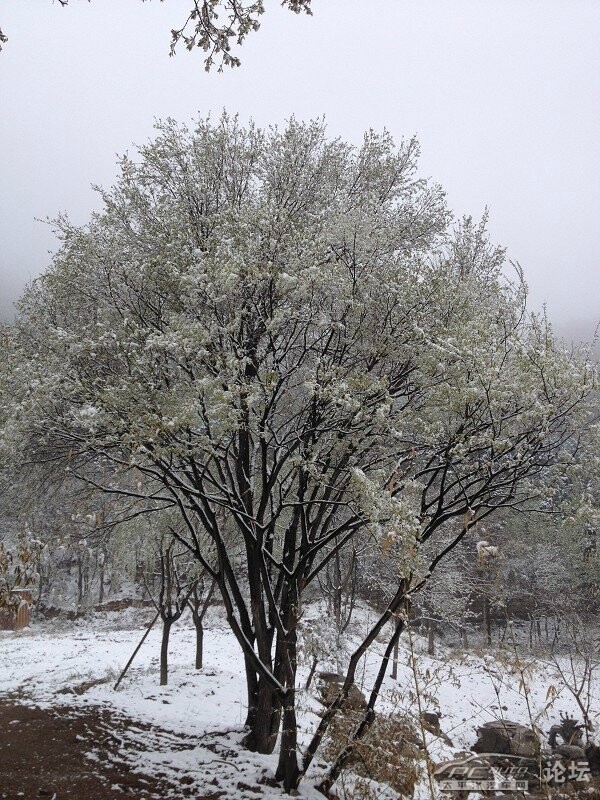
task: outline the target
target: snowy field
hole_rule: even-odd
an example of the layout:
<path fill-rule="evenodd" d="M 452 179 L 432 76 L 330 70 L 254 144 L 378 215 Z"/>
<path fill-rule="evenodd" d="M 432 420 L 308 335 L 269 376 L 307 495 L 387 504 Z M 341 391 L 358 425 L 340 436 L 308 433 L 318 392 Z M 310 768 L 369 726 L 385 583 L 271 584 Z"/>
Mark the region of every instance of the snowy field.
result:
<path fill-rule="evenodd" d="M 158 663 L 160 627 L 152 630 L 117 692 L 112 686 L 142 636 L 151 611 L 97 614 L 90 620 L 42 622 L 22 632 L 0 632 L 0 694 L 17 696 L 20 702 L 46 707 L 67 705 L 76 710 L 101 707 L 144 725 L 144 729 L 130 724 L 119 747 L 119 756 L 130 764 L 131 769 L 168 776 L 176 784 L 182 777 L 200 793 L 216 787 L 230 797 L 282 797 L 280 790 L 266 785 L 275 768 L 277 758 L 247 753 L 239 748 L 245 712 L 245 683 L 239 647 L 218 608 L 211 608 L 207 617 L 203 670 L 194 670 L 195 632 L 190 620 L 185 619 L 172 628 L 168 686 L 159 687 Z M 477 726 L 489 720 L 502 718 L 528 724 L 531 717 L 545 734 L 563 711 L 580 718 L 574 698 L 559 680 L 551 662 L 535 661 L 525 653 L 467 655 L 441 648 L 436 657 L 428 657 L 420 637 L 403 637 L 397 681 L 388 676 L 379 709 L 391 711 L 403 709 L 415 715 L 417 689 L 422 709 L 441 712 L 441 729 L 452 741 L 452 746 L 428 734 L 427 741 L 431 757 L 437 763 L 473 746 Z M 313 689 L 300 691 L 301 741 L 306 742 L 318 721 L 319 704 Z M 378 663 L 378 650 L 373 651 L 360 673 L 361 690 L 367 693 Z M 302 785 L 302 798 L 323 798 L 311 787 L 322 764 L 318 764 Z M 375 614 L 363 607 L 353 623 L 356 639 Z M 599 724 L 600 688 L 597 680 L 591 685 L 593 716 Z M 307 664 L 301 666 L 298 685 L 306 682 Z M 423 785 L 416 796 L 430 798 L 430 790 Z M 319 608 L 309 610 L 309 616 L 318 616 Z M 416 668 L 412 668 L 411 647 Z M 322 669 L 335 667 L 324 663 Z"/>

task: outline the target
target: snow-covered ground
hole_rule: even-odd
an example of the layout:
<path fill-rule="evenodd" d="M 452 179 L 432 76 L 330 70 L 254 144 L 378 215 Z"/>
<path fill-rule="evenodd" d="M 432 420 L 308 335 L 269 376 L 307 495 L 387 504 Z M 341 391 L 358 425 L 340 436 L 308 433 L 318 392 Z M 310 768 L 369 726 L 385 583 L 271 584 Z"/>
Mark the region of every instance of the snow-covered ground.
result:
<path fill-rule="evenodd" d="M 203 670 L 194 670 L 195 634 L 191 621 L 185 619 L 172 628 L 168 687 L 158 686 L 159 626 L 152 630 L 117 692 L 112 686 L 142 635 L 152 612 L 130 609 L 125 613 L 97 614 L 85 621 L 39 623 L 22 632 L 0 632 L 0 694 L 18 694 L 23 702 L 44 706 L 68 705 L 76 709 L 100 706 L 145 725 L 128 727 L 119 755 L 146 774 L 164 774 L 180 780 L 183 775 L 200 793 L 208 786 L 226 791 L 228 797 L 282 797 L 280 790 L 263 783 L 274 771 L 276 758 L 247 753 L 238 747 L 245 714 L 245 683 L 240 649 L 218 608 L 210 608 L 206 623 Z M 435 762 L 451 757 L 457 751 L 468 750 L 475 740 L 477 726 L 488 720 L 502 718 L 528 724 L 531 718 L 544 732 L 559 718 L 560 711 L 581 717 L 572 694 L 560 683 L 554 665 L 506 650 L 505 655 L 467 655 L 441 648 L 435 658 L 427 656 L 422 639 L 412 636 L 415 670 L 412 666 L 410 641 L 403 637 L 397 681 L 387 677 L 379 709 L 404 710 L 414 715 L 416 703 L 415 672 L 421 708 L 442 712 L 441 728 L 452 741 L 452 747 L 431 735 L 427 737 L 430 754 Z M 299 691 L 301 740 L 305 743 L 318 721 L 318 703 L 313 693 Z M 361 671 L 362 690 L 367 693 L 377 667 L 382 644 L 369 656 Z M 353 636 L 357 638 L 376 614 L 362 607 L 353 622 Z M 600 717 L 600 684 L 598 675 L 591 688 L 594 717 Z M 314 775 L 302 784 L 302 798 L 323 798 L 313 789 Z M 308 665 L 301 666 L 298 685 L 304 686 Z M 318 618 L 319 608 L 309 611 L 308 617 Z M 421 797 L 430 797 L 429 789 L 422 786 Z M 260 784 L 259 795 L 251 789 Z"/>

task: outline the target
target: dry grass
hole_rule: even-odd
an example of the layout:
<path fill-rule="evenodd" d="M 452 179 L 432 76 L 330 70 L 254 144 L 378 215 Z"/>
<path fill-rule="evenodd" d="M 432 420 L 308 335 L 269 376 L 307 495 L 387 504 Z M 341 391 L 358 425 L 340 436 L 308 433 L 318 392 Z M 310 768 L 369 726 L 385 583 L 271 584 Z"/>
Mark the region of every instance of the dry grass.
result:
<path fill-rule="evenodd" d="M 340 797 L 355 800 L 374 800 L 385 794 L 385 787 L 390 787 L 397 796 L 411 798 L 414 792 L 414 788 L 423 771 L 423 754 L 419 747 L 419 736 L 415 728 L 404 715 L 396 713 L 388 715 L 377 715 L 366 735 L 355 744 L 354 751 L 339 781 Z M 324 745 L 323 758 L 331 762 L 348 743 L 362 717 L 361 708 L 351 701 L 333 722 Z"/>

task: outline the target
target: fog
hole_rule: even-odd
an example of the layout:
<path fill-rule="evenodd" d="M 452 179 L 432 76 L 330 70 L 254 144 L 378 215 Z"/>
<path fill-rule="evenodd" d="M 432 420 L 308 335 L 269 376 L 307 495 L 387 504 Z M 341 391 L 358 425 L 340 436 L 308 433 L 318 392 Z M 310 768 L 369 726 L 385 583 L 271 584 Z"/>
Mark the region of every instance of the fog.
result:
<path fill-rule="evenodd" d="M 239 53 L 243 63 L 240 69 L 205 74 L 201 52 L 168 57 L 170 29 L 182 23 L 187 3 L 142 3 L 137 0 L 72 0 L 67 9 L 49 0 L 12 0 L 0 6 L 0 25 L 9 40 L 0 56 L 0 314 L 7 319 L 25 283 L 46 267 L 55 243 L 50 226 L 38 220 L 66 211 L 80 224 L 99 203 L 89 184 L 109 185 L 114 180 L 116 155 L 151 137 L 154 119 L 170 116 L 182 121 L 226 109 L 264 125 L 283 121 L 292 114 L 302 119 L 325 115 L 331 133 L 358 143 L 364 129 L 387 127 L 397 139 L 417 134 L 422 146 L 421 172 L 444 185 L 452 210 L 480 216 L 489 205 L 491 235 L 524 267 L 534 309 L 545 303 L 559 330 L 577 338 L 589 338 L 600 315 L 600 48 L 600 3 L 594 0 L 373 0 L 367 7 L 357 0 L 314 0 L 314 17 L 296 16 L 269 2 L 260 32 L 251 35 Z"/>

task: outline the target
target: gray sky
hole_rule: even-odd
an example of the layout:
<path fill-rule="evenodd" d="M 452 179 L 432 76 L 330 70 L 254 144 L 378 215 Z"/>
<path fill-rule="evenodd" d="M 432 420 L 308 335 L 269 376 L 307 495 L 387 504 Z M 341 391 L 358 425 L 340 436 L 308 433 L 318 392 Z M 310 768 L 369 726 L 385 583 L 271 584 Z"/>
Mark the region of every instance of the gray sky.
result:
<path fill-rule="evenodd" d="M 314 0 L 314 17 L 296 16 L 268 1 L 260 32 L 251 35 L 241 50 L 242 68 L 205 74 L 201 52 L 168 58 L 169 30 L 182 22 L 188 0 L 142 3 L 138 0 L 71 0 L 68 9 L 48 0 L 0 0 L 0 25 L 10 39 L 0 56 L 0 315 L 6 316 L 26 281 L 47 266 L 54 243 L 50 228 L 36 220 L 67 210 L 75 222 L 84 222 L 98 201 L 89 184 L 111 184 L 115 175 L 115 155 L 151 137 L 154 119 L 170 116 L 183 121 L 225 108 L 264 125 L 282 121 L 292 113 L 302 119 L 325 115 L 332 133 L 358 143 L 365 128 L 388 128 L 397 139 L 417 133 L 422 146 L 421 172 L 444 185 L 452 209 L 477 216 L 489 205 L 491 233 L 525 269 L 533 307 L 545 302 L 559 327 L 579 325 L 575 335 L 590 336 L 600 311 L 600 0 L 369 0 Z"/>

